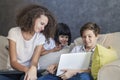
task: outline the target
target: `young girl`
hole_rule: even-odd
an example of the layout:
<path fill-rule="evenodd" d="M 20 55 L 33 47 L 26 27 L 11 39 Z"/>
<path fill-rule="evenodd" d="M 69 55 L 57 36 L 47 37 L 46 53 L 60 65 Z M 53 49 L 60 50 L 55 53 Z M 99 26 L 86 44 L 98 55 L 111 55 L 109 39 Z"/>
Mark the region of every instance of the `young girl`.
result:
<path fill-rule="evenodd" d="M 52 38 L 49 39 L 49 43 L 47 40 L 46 43 L 44 45 L 44 49 L 42 55 L 52 52 L 58 51 L 67 46 L 70 45 L 71 41 L 71 33 L 69 28 L 67 24 L 63 23 L 58 23 L 57 26 L 56 33 L 55 31 L 54 39 Z"/>
<path fill-rule="evenodd" d="M 93 53 L 96 46 L 97 38 L 98 40 L 98 35 L 100 31 L 100 29 L 98 25 L 94 23 L 90 22 L 89 22 L 84 25 L 83 26 L 80 31 L 80 34 L 82 38 L 84 44 L 80 46 L 75 46 L 71 52 L 71 53 L 86 52 L 91 52 Z M 93 80 L 93 79 L 90 73 L 90 68 L 86 70 L 80 70 L 76 69 L 78 70 L 73 69 L 75 70 L 69 69 L 63 69 L 64 73 L 58 77 L 58 76 L 53 75 L 56 69 L 57 65 L 53 65 L 51 66 L 47 69 L 50 74 L 44 76 L 38 79 L 41 80 Z M 91 67 L 91 62 L 90 65 Z"/>
<path fill-rule="evenodd" d="M 30 5 L 25 8 L 18 14 L 17 19 L 17 23 L 18 27 L 13 27 L 15 28 L 10 29 L 8 36 L 9 43 L 9 47 L 10 63 L 13 69 L 26 73 L 25 74 L 24 80 L 36 80 L 37 78 L 37 69 L 39 69 L 38 62 L 39 58 L 41 54 L 41 50 L 45 41 L 45 37 L 47 38 L 47 39 L 53 36 L 56 26 L 56 21 L 50 11 L 46 8 L 42 6 L 36 5 Z M 0 75 L 0 80 L 20 80 L 22 73 L 20 74 L 16 74 Z M 44 38 L 44 34 L 45 36 Z"/>

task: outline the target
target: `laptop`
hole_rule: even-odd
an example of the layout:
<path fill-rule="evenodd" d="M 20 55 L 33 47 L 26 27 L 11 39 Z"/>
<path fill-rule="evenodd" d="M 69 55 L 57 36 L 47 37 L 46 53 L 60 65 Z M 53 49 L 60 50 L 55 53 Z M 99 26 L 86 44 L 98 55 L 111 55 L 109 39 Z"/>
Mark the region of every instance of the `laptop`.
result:
<path fill-rule="evenodd" d="M 60 61 L 59 62 L 57 71 L 56 76 L 58 76 L 62 74 L 63 74 L 63 70 L 62 72 L 61 69 L 88 69 L 89 67 L 91 55 L 93 53 L 89 52 L 88 53 L 84 52 L 81 52 L 79 53 L 74 53 L 62 54 L 60 58 Z"/>

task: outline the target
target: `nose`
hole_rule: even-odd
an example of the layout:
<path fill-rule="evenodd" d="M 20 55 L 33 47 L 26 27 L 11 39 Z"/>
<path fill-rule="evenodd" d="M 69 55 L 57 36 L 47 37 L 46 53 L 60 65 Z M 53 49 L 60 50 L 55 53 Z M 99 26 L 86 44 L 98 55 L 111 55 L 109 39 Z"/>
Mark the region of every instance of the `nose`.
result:
<path fill-rule="evenodd" d="M 64 38 L 64 41 L 67 41 L 69 39 Z"/>
<path fill-rule="evenodd" d="M 88 36 L 87 38 L 86 36 L 85 41 L 88 42 L 89 40 Z"/>

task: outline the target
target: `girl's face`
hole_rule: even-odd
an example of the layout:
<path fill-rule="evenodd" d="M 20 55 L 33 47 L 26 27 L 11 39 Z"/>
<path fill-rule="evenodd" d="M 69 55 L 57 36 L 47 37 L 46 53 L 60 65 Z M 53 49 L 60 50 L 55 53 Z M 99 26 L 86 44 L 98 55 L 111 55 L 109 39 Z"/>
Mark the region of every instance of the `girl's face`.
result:
<path fill-rule="evenodd" d="M 92 31 L 94 30 L 87 30 L 83 31 L 82 37 L 84 45 L 86 46 L 84 47 L 93 48 L 94 48 L 96 44 L 98 36 L 95 36 L 94 32 Z"/>
<path fill-rule="evenodd" d="M 43 31 L 45 27 L 48 23 L 48 17 L 44 15 L 41 15 L 40 17 L 35 20 L 34 30 L 35 32 L 39 32 Z"/>
<path fill-rule="evenodd" d="M 59 35 L 59 42 L 60 42 L 62 46 L 68 45 L 68 41 L 69 37 L 66 35 Z"/>

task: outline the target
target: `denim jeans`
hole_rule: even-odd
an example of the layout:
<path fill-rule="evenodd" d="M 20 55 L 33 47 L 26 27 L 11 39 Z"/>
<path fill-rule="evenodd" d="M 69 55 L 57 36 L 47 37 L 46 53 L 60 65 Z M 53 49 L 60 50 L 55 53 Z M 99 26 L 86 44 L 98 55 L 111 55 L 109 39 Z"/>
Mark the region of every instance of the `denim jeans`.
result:
<path fill-rule="evenodd" d="M 0 74 L 0 80 L 24 80 L 24 74 Z M 37 76 L 38 78 L 41 77 L 41 73 L 38 73 Z"/>
<path fill-rule="evenodd" d="M 1 74 L 0 76 L 0 80 L 22 80 L 23 74 Z"/>
<path fill-rule="evenodd" d="M 61 78 L 57 76 L 56 76 L 53 74 L 48 74 L 43 76 L 39 78 L 37 79 L 39 80 L 61 80 Z"/>
<path fill-rule="evenodd" d="M 93 79 L 90 73 L 83 72 L 85 73 L 78 73 L 74 76 L 68 79 L 69 80 L 93 80 Z M 40 80 L 63 80 L 59 77 L 51 74 L 48 74 L 39 78 L 37 79 Z"/>
<path fill-rule="evenodd" d="M 93 78 L 90 73 L 85 72 L 83 73 L 77 73 L 76 75 L 69 79 L 67 80 L 93 80 Z"/>

